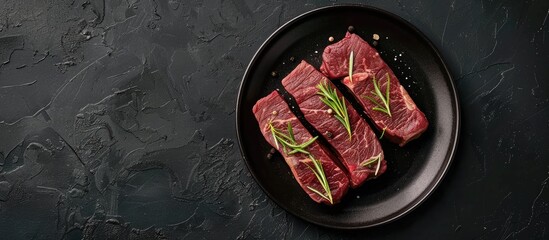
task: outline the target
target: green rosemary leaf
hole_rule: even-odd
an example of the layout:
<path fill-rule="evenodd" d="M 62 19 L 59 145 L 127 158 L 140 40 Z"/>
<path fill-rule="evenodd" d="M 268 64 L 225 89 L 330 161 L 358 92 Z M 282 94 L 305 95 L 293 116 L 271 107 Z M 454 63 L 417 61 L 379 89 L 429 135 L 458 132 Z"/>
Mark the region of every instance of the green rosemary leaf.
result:
<path fill-rule="evenodd" d="M 389 114 L 385 108 L 375 107 L 371 108 L 374 110 L 376 110 L 382 112 L 383 112 L 389 115 Z"/>
<path fill-rule="evenodd" d="M 349 73 L 348 73 L 351 84 L 353 81 L 352 76 L 353 72 L 354 56 L 352 55 L 354 55 L 353 51 L 351 51 L 349 59 L 349 65 L 348 70 L 349 68 Z"/>
<path fill-rule="evenodd" d="M 378 162 L 374 176 L 377 176 L 378 174 L 379 168 L 380 170 L 381 158 L 381 152 L 380 155 L 378 158 L 379 158 Z"/>
<path fill-rule="evenodd" d="M 333 116 L 343 124 L 345 124 L 345 120 L 344 119 L 337 115 Z"/>
<path fill-rule="evenodd" d="M 317 179 L 323 188 L 325 192 L 325 194 L 324 194 L 330 202 L 331 203 L 333 203 L 333 201 L 330 188 L 321 163 L 320 160 L 315 159 L 312 155 L 308 155 L 313 163 L 314 167 L 314 170 L 310 165 L 306 164 L 313 172 L 317 178 Z M 323 195 L 321 194 L 317 191 L 319 195 Z"/>
<path fill-rule="evenodd" d="M 352 136 L 350 125 L 350 120 L 348 116 L 347 108 L 345 102 L 345 100 L 343 96 L 341 96 L 341 100 L 343 108 L 343 115 L 348 117 L 343 119 L 345 120 L 344 126 L 348 126 L 350 127 L 346 128 L 350 138 L 351 140 L 351 134 Z"/>
<path fill-rule="evenodd" d="M 315 165 L 314 160 L 312 160 L 313 162 L 313 166 L 314 164 L 315 168 L 312 167 L 308 164 L 306 164 L 308 168 L 312 171 L 321 185 L 323 185 L 323 181 L 321 175 L 317 172 L 316 167 L 316 163 Z"/>
<path fill-rule="evenodd" d="M 275 130 L 271 123 L 269 123 L 271 132 L 273 137 L 273 139 L 275 143 L 277 149 L 280 148 L 279 145 L 276 134 Z"/>
<path fill-rule="evenodd" d="M 376 101 L 376 100 L 369 96 L 365 96 L 363 97 L 369 100 L 377 106 L 380 107 L 384 107 Z"/>
<path fill-rule="evenodd" d="M 287 135 L 279 131 L 271 125 L 270 124 L 271 130 L 271 131 L 274 135 L 279 137 L 280 138 L 285 139 L 287 141 L 291 141 L 291 140 L 290 136 Z"/>
<path fill-rule="evenodd" d="M 301 144 L 301 145 L 303 148 L 307 147 L 315 141 L 318 137 L 319 136 L 316 136 L 307 141 Z"/>
<path fill-rule="evenodd" d="M 323 169 L 322 164 L 319 160 L 314 159 L 314 157 L 310 156 L 313 161 L 314 164 L 317 171 L 321 177 L 320 179 L 319 179 L 322 185 L 326 185 L 328 183 Z"/>
<path fill-rule="evenodd" d="M 295 150 L 296 149 L 304 149 L 303 144 L 298 144 L 300 145 L 292 143 L 291 143 L 285 140 L 286 139 L 278 138 L 278 141 L 282 143 L 283 145 L 284 146 Z M 309 153 L 307 152 L 306 152 L 307 154 Z"/>
<path fill-rule="evenodd" d="M 360 164 L 360 166 L 365 167 L 371 165 L 373 163 L 377 162 L 377 168 L 376 166 L 375 176 L 377 176 L 380 167 L 381 159 L 382 161 L 381 156 L 382 153 L 379 154 L 369 159 Z"/>
<path fill-rule="evenodd" d="M 333 203 L 333 200 L 332 202 L 331 198 L 328 197 L 324 194 L 323 194 L 319 191 L 309 186 L 307 186 L 307 188 L 320 196 L 329 201 L 331 202 L 329 203 Z"/>
<path fill-rule="evenodd" d="M 376 94 L 385 105 L 385 100 L 383 96 L 383 95 L 380 90 L 379 81 L 375 81 L 375 77 L 373 80 L 374 85 L 374 89 Z"/>
<path fill-rule="evenodd" d="M 288 122 L 288 134 L 291 138 L 292 141 L 295 142 L 294 134 L 293 133 L 293 129 L 290 122 Z"/>
<path fill-rule="evenodd" d="M 298 148 L 297 148 L 293 150 L 289 152 L 288 151 L 288 155 L 290 155 L 294 154 L 298 152 L 302 153 L 307 154 L 308 152 L 302 149 Z"/>
<path fill-rule="evenodd" d="M 381 138 L 383 137 L 387 127 L 386 127 L 384 128 L 383 128 L 382 132 L 379 138 L 379 139 L 383 139 Z"/>
<path fill-rule="evenodd" d="M 373 157 L 361 163 L 360 166 L 367 166 L 377 161 L 379 157 L 380 156 L 377 156 Z"/>
<path fill-rule="evenodd" d="M 390 116 L 389 104 L 389 100 L 390 94 L 389 96 L 390 91 L 389 93 L 390 87 L 390 78 L 388 73 L 386 73 L 387 80 L 386 87 L 386 98 L 385 98 L 387 102 L 386 101 L 387 107 L 387 109 L 389 110 L 389 114 Z"/>
<path fill-rule="evenodd" d="M 371 92 L 372 96 L 366 96 L 368 95 L 362 96 L 371 102 L 376 105 L 376 106 L 371 109 L 374 110 L 379 111 L 385 113 L 391 117 L 392 117 L 392 115 L 390 109 L 390 78 L 389 74 L 386 74 L 387 78 L 386 88 L 385 95 L 381 92 L 380 88 L 379 81 L 376 81 L 375 77 L 372 78 L 374 89 L 375 90 Z M 375 98 L 376 97 L 380 100 L 376 100 Z"/>

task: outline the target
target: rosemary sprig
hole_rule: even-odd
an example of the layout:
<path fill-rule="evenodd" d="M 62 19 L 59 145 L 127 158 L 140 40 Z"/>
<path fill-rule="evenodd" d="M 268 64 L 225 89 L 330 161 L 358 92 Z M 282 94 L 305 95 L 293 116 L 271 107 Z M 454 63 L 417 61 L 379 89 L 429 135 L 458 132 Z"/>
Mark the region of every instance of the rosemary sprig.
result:
<path fill-rule="evenodd" d="M 306 187 L 327 200 L 332 204 L 333 204 L 333 200 L 330 188 L 321 163 L 320 160 L 315 159 L 312 155 L 309 154 L 309 156 L 313 162 L 314 168 L 312 167 L 308 164 L 307 165 L 315 175 L 318 181 L 319 181 L 325 192 L 323 195 L 320 191 L 319 191 L 309 186 Z"/>
<path fill-rule="evenodd" d="M 321 101 L 332 109 L 334 113 L 334 117 L 340 121 L 347 131 L 349 136 L 349 140 L 351 140 L 352 136 L 350 122 L 349 117 L 346 106 L 344 97 L 339 98 L 337 94 L 337 90 L 334 88 L 330 88 L 325 80 L 316 86 L 320 91 L 316 93 L 320 96 Z"/>
<path fill-rule="evenodd" d="M 294 154 L 299 152 L 308 155 L 312 162 L 313 162 L 314 168 L 310 166 L 310 164 L 305 163 L 311 170 L 315 175 L 317 179 L 323 188 L 325 192 L 324 194 L 317 190 L 309 186 L 306 187 L 320 196 L 326 199 L 333 205 L 333 201 L 331 191 L 320 160 L 315 159 L 312 154 L 305 149 L 316 140 L 319 136 L 316 136 L 303 143 L 298 144 L 295 138 L 292 127 L 290 122 L 288 121 L 287 134 L 282 133 L 282 132 L 274 127 L 270 121 L 269 126 L 275 142 L 276 147 L 279 148 L 279 143 L 281 144 L 285 153 L 289 155 Z M 291 151 L 287 150 L 291 149 Z"/>
<path fill-rule="evenodd" d="M 380 81 L 376 81 L 375 76 L 373 78 L 374 90 L 376 91 L 372 91 L 372 96 L 365 95 L 363 97 L 369 100 L 376 105 L 376 106 L 371 109 L 378 111 L 383 112 L 392 117 L 389 103 L 390 103 L 389 93 L 390 87 L 390 77 L 388 73 L 386 75 L 387 77 L 386 90 L 385 97 L 383 94 L 380 89 L 379 82 Z M 377 96 L 381 101 L 381 103 L 373 97 Z"/>
<path fill-rule="evenodd" d="M 269 124 L 271 133 L 272 133 L 275 144 L 278 149 L 279 147 L 279 143 L 282 144 L 283 150 L 286 153 L 290 155 L 299 152 L 310 155 L 310 153 L 304 149 L 315 141 L 319 137 L 316 136 L 303 143 L 299 144 L 296 141 L 294 136 L 292 127 L 290 122 L 288 122 L 288 129 L 287 127 L 288 134 L 284 134 L 279 130 L 274 127 L 271 122 Z M 292 151 L 288 151 L 289 148 Z"/>
<path fill-rule="evenodd" d="M 360 166 L 365 167 L 371 165 L 373 163 L 377 162 L 377 166 L 376 168 L 375 175 L 376 177 L 380 168 L 381 162 L 381 153 L 369 159 L 360 164 Z"/>
<path fill-rule="evenodd" d="M 353 57 L 354 54 L 353 51 L 351 51 L 349 59 L 349 68 L 348 66 L 349 71 L 348 75 L 349 75 L 350 82 L 352 83 L 353 81 L 352 77 L 353 71 L 354 55 Z"/>

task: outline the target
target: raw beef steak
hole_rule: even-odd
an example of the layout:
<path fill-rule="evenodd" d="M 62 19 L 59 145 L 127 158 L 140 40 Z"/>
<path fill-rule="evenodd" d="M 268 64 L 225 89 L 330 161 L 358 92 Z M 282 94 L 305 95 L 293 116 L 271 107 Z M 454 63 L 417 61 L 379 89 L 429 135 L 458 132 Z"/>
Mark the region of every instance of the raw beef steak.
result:
<path fill-rule="evenodd" d="M 347 33 L 344 39 L 326 47 L 323 53 L 323 62 L 321 68 L 322 73 L 333 79 L 346 77 L 342 81 L 351 91 L 363 106 L 368 116 L 375 124 L 378 129 L 384 132 L 384 136 L 393 142 L 403 146 L 410 141 L 420 136 L 428 128 L 428 121 L 422 111 L 418 109 L 416 105 L 387 64 L 383 61 L 378 52 L 356 34 Z M 353 52 L 353 75 L 349 77 L 349 67 L 351 52 Z M 386 87 L 389 82 L 389 98 L 386 97 Z M 384 98 L 388 105 L 384 104 Z M 376 83 L 378 91 L 376 91 Z"/>
<path fill-rule="evenodd" d="M 292 149 L 288 147 L 285 150 L 283 141 L 290 142 L 288 139 L 283 139 L 275 140 L 273 129 L 286 136 L 292 136 L 297 145 L 305 143 L 314 138 L 290 110 L 286 103 L 275 90 L 271 94 L 257 101 L 253 108 L 253 112 L 259 124 L 261 131 L 267 142 L 279 151 L 290 168 L 295 178 L 304 191 L 315 201 L 320 203 L 331 204 L 338 203 L 348 190 L 349 186 L 349 180 L 343 171 L 335 164 L 332 156 L 316 141 L 315 141 L 303 149 L 311 155 L 299 152 L 295 153 L 291 153 Z M 321 163 L 321 167 L 326 178 L 331 194 L 331 200 L 321 183 L 315 174 L 314 170 L 317 169 L 314 163 L 315 159 Z M 291 130 L 287 129 L 290 124 Z"/>

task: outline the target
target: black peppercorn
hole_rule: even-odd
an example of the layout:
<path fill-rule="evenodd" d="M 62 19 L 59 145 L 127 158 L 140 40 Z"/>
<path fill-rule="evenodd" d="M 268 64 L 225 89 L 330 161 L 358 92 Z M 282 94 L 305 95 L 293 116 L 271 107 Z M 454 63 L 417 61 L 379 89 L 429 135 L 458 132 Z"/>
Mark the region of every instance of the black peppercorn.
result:
<path fill-rule="evenodd" d="M 348 32 L 353 33 L 355 29 L 354 26 L 349 26 L 348 28 Z"/>

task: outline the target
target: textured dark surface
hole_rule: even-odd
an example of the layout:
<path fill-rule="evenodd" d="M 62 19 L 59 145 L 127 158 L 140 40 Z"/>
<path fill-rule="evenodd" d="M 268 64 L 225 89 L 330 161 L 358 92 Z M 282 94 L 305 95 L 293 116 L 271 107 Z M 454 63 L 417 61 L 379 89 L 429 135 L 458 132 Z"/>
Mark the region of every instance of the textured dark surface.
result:
<path fill-rule="evenodd" d="M 549 235 L 549 127 L 548 46 L 549 38 L 549 1 L 367 1 L 363 2 L 394 13 L 413 23 L 435 43 L 449 66 L 458 87 L 463 115 L 460 144 L 454 164 L 442 184 L 424 204 L 403 219 L 385 226 L 357 232 L 334 231 L 306 223 L 288 214 L 273 204 L 251 178 L 241 159 L 235 139 L 234 112 L 237 89 L 244 70 L 256 49 L 280 25 L 305 11 L 339 2 L 327 1 L 220 1 L 28 1 L 2 0 L 0 4 L 0 235 L 6 239 L 84 238 L 145 239 L 196 239 L 243 238 L 336 239 L 348 237 L 492 239 L 547 239 Z"/>

